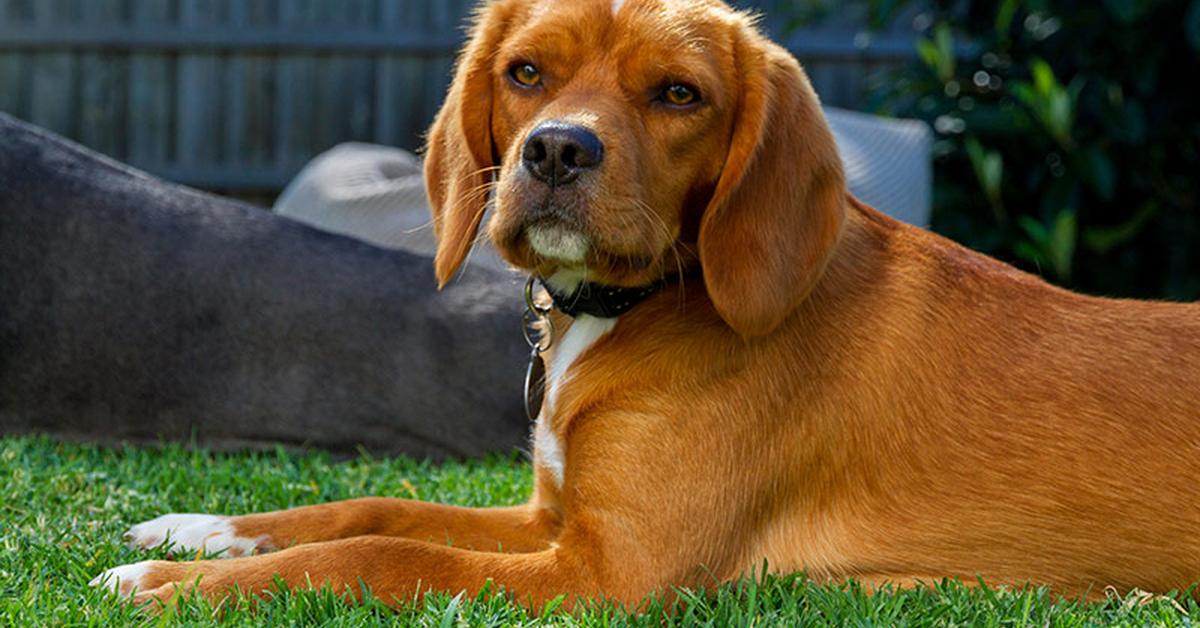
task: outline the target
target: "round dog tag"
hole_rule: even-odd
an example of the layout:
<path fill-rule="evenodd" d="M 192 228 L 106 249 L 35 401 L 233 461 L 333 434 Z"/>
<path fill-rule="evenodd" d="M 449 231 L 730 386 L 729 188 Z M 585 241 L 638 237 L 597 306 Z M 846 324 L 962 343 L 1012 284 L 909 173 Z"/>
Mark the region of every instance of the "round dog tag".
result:
<path fill-rule="evenodd" d="M 545 367 L 544 360 L 541 356 L 539 347 L 533 346 L 525 379 L 525 408 L 528 418 L 531 422 L 536 421 L 543 403 L 545 390 Z"/>

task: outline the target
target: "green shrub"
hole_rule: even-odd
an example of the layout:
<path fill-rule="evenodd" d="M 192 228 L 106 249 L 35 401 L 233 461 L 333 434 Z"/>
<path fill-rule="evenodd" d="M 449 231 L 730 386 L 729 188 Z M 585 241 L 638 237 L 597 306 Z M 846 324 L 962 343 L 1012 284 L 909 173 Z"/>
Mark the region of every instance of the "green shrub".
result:
<path fill-rule="evenodd" d="M 1200 296 L 1200 77 L 1200 0 L 935 0 L 917 20 L 924 32 L 918 43 L 919 61 L 872 84 L 872 106 L 882 112 L 927 120 L 937 132 L 933 229 L 975 248 L 1013 262 L 1061 284 L 1097 294 L 1194 300 Z M 902 0 L 872 0 L 877 24 L 907 3 Z"/>

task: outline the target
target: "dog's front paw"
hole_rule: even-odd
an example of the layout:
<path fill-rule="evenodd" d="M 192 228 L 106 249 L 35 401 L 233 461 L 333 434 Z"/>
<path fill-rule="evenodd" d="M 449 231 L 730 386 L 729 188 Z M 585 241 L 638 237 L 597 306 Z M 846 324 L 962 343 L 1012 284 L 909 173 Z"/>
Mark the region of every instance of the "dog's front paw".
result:
<path fill-rule="evenodd" d="M 148 549 L 164 545 L 172 552 L 191 552 L 220 553 L 225 557 L 241 557 L 270 549 L 266 537 L 252 538 L 238 535 L 230 517 L 201 514 L 167 514 L 134 526 L 124 536 L 129 546 L 135 549 Z"/>
<path fill-rule="evenodd" d="M 155 561 L 151 560 L 119 566 L 105 571 L 90 581 L 90 586 L 108 589 L 123 599 L 152 611 L 161 610 L 163 605 L 172 604 L 183 596 L 197 593 L 207 596 L 216 603 L 225 593 L 218 594 L 229 586 L 222 585 L 218 575 L 221 571 L 220 565 L 231 564 L 227 561 L 195 561 L 187 562 Z M 148 602 L 158 601 L 159 606 L 147 606 Z"/>
<path fill-rule="evenodd" d="M 89 586 L 107 588 L 123 598 L 129 599 L 138 593 L 153 589 L 159 585 L 149 586 L 154 582 L 152 574 L 156 567 L 172 564 L 165 561 L 144 561 L 137 563 L 123 565 L 109 569 L 97 576 L 89 582 Z"/>

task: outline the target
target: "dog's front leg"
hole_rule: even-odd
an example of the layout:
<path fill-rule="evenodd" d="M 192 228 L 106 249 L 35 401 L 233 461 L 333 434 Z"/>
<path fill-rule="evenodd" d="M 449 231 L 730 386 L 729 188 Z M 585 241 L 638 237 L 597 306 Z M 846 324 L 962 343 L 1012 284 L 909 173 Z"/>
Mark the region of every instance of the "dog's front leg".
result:
<path fill-rule="evenodd" d="M 391 537 L 368 536 L 298 546 L 270 554 L 243 558 L 187 562 L 149 561 L 114 568 L 97 578 L 92 584 L 108 586 L 137 603 L 158 599 L 167 602 L 179 593 L 198 592 L 216 603 L 228 596 L 234 587 L 244 593 L 257 595 L 272 588 L 277 576 L 291 588 L 329 585 L 338 593 L 348 590 L 360 596 L 360 583 L 369 588 L 373 595 L 393 605 L 415 599 L 430 590 L 477 594 L 489 580 L 511 594 L 516 601 L 538 606 L 560 594 L 591 597 L 603 591 L 589 563 L 590 554 L 568 546 L 521 554 L 482 552 Z M 603 592 L 608 595 L 622 598 L 619 585 Z"/>
<path fill-rule="evenodd" d="M 191 553 L 201 550 L 224 553 L 224 557 L 236 557 L 303 544 L 369 535 L 393 536 L 488 551 L 527 552 L 545 549 L 558 531 L 557 516 L 551 512 L 526 505 L 502 508 L 469 508 L 393 498 L 364 498 L 263 513 L 229 517 L 197 514 L 169 514 L 134 526 L 125 534 L 131 546 L 149 549 L 168 542 L 176 551 Z"/>

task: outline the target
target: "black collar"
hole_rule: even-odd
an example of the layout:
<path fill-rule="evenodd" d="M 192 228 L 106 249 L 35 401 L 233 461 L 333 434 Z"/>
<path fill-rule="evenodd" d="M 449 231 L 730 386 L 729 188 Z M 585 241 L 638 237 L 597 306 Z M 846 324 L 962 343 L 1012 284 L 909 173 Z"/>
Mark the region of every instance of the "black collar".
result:
<path fill-rule="evenodd" d="M 573 293 L 565 294 L 557 291 L 544 280 L 542 282 L 553 301 L 555 307 L 568 316 L 575 318 L 581 315 L 588 315 L 599 318 L 615 318 L 626 312 L 665 286 L 665 280 L 641 287 L 629 288 L 610 286 L 589 282 L 580 284 Z"/>

